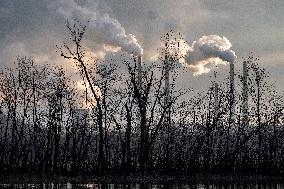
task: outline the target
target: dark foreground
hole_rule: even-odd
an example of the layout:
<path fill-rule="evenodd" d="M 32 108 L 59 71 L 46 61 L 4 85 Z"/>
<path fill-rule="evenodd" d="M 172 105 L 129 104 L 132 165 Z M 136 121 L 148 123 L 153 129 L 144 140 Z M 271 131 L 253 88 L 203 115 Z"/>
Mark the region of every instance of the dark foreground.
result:
<path fill-rule="evenodd" d="M 177 177 L 179 178 L 171 177 L 118 177 L 90 178 L 38 178 L 2 178 L 0 181 L 0 188 L 23 188 L 21 189 L 30 188 L 61 189 L 84 188 L 109 189 L 284 189 L 284 183 L 283 178 L 277 177 L 264 177 L 244 176 L 240 177 L 232 176 L 215 176 L 205 177 L 201 176 L 197 177 Z"/>
<path fill-rule="evenodd" d="M 133 183 L 129 184 L 109 184 L 93 183 L 83 184 L 61 183 L 50 183 L 34 184 L 28 183 L 30 184 L 1 184 L 0 187 L 3 188 L 33 188 L 60 189 L 85 188 L 108 189 L 228 189 L 283 189 L 284 185 L 281 183 L 225 183 L 227 184 L 221 183 L 198 183 L 192 184 L 194 183 L 188 184 L 137 184 Z"/>

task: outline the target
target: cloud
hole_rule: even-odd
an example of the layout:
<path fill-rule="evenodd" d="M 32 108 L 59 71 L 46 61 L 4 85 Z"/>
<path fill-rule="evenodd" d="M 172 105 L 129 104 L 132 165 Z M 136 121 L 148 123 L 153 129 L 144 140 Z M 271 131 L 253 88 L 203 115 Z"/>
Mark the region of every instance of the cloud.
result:
<path fill-rule="evenodd" d="M 194 75 L 198 75 L 209 72 L 211 67 L 213 66 L 224 65 L 230 62 L 234 62 L 235 61 L 237 57 L 234 51 L 230 49 L 232 46 L 230 42 L 226 37 L 222 37 L 217 35 L 211 35 L 207 36 L 203 36 L 199 39 L 198 40 L 193 42 L 191 47 L 189 49 L 186 56 L 186 60 L 183 65 L 187 66 L 189 68 L 194 72 Z"/>
<path fill-rule="evenodd" d="M 150 59 L 155 53 L 159 47 L 160 43 L 160 37 L 171 30 L 177 31 L 182 33 L 194 23 L 198 23 L 207 18 L 208 12 L 200 6 L 200 2 L 195 0 L 179 0 L 178 2 L 175 0 L 156 0 L 152 1 L 146 0 L 119 0 L 121 1 L 113 0 L 105 0 L 107 5 L 111 8 L 112 12 L 109 13 L 118 20 L 126 29 L 128 31 L 135 34 L 135 36 L 139 39 L 139 43 L 143 46 L 144 54 L 144 59 L 146 58 Z M 190 11 L 190 15 L 188 14 Z"/>
<path fill-rule="evenodd" d="M 28 51 L 26 47 L 23 43 L 19 42 L 15 42 L 8 45 L 0 52 L 1 62 L 2 66 L 11 67 L 12 63 L 16 60 L 16 57 L 21 56 L 30 56 Z"/>
<path fill-rule="evenodd" d="M 66 68 L 68 73 L 74 73 L 77 69 L 70 69 L 70 62 L 65 61 L 58 53 L 55 53 L 55 45 L 59 45 L 62 41 L 68 37 L 64 26 L 67 16 L 73 14 L 73 18 L 79 15 L 84 18 L 78 10 L 70 14 L 67 10 L 73 10 L 72 5 L 76 10 L 77 4 L 82 8 L 86 8 L 96 13 L 96 17 L 106 15 L 118 21 L 124 29 L 126 36 L 130 33 L 135 35 L 143 49 L 143 60 L 147 61 L 152 57 L 156 56 L 153 60 L 157 59 L 157 53 L 160 43 L 160 37 L 172 29 L 183 34 L 185 39 L 192 42 L 198 39 L 201 35 L 216 34 L 227 37 L 233 45 L 235 51 L 239 57 L 245 57 L 252 51 L 261 58 L 267 54 L 275 53 L 275 58 L 269 60 L 265 66 L 271 66 L 270 72 L 276 72 L 283 75 L 283 64 L 281 64 L 281 60 L 279 49 L 283 49 L 283 42 L 282 38 L 283 24 L 279 22 L 284 16 L 283 8 L 284 0 L 241 0 L 237 1 L 217 0 L 178 0 L 155 0 L 153 1 L 145 0 L 73 0 L 74 4 L 71 3 L 71 9 L 61 9 L 66 12 L 66 15 L 59 11 L 58 0 L 1 0 L 0 19 L 1 24 L 0 31 L 0 52 L 1 56 L 0 67 L 4 65 L 8 65 L 14 62 L 18 54 L 29 56 L 40 55 L 40 58 L 34 57 L 45 64 L 46 59 L 50 65 L 61 65 Z M 109 48 L 104 49 L 104 45 L 106 41 L 101 34 L 94 32 L 88 27 L 86 34 L 87 39 L 84 41 L 89 49 L 94 52 L 100 57 L 104 57 L 104 51 Z M 194 73 L 198 73 L 198 69 L 213 70 L 214 64 L 204 66 L 201 63 L 199 67 L 193 65 L 189 66 L 196 70 Z M 26 54 L 22 51 L 19 44 L 17 51 L 5 50 L 14 45 L 20 43 L 25 46 Z M 200 82 L 206 82 L 205 78 L 204 81 L 197 82 L 194 84 L 185 81 L 185 85 L 200 86 Z M 217 72 L 226 71 L 220 66 Z M 241 64 L 236 64 L 236 69 L 241 69 Z M 106 44 L 110 47 L 118 48 L 116 45 Z M 196 79 L 190 74 L 186 74 L 191 79 Z M 66 0 L 67 4 L 72 1 Z M 99 49 L 100 53 L 96 53 Z M 272 66 L 276 64 L 280 66 Z"/>
<path fill-rule="evenodd" d="M 115 47 L 121 47 L 121 50 L 127 52 L 131 54 L 139 55 L 143 54 L 143 50 L 141 46 L 136 38 L 133 34 L 127 34 L 124 27 L 115 19 L 111 17 L 107 14 L 101 14 L 97 9 L 97 3 L 92 3 L 88 2 L 83 5 L 79 5 L 72 0 L 57 0 L 56 6 L 58 6 L 58 12 L 62 14 L 66 19 L 75 18 L 80 18 L 86 21 L 87 19 L 89 22 L 89 28 L 93 34 L 88 37 L 96 36 L 96 38 L 100 38 L 103 42 L 105 44 L 111 45 Z"/>

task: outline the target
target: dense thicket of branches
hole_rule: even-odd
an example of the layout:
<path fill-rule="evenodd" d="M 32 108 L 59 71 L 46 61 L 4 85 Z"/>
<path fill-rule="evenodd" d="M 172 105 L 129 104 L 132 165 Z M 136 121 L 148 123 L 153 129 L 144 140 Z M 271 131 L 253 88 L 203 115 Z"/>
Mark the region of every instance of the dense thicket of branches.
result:
<path fill-rule="evenodd" d="M 84 109 L 77 103 L 78 99 L 82 99 L 74 84 L 66 75 L 62 68 L 50 68 L 37 66 L 31 58 L 18 58 L 14 69 L 4 69 L 1 73 L 0 91 L 1 97 L 0 148 L 0 174 L 90 175 L 117 174 L 174 174 L 189 175 L 202 173 L 223 174 L 229 173 L 248 174 L 282 174 L 284 170 L 284 155 L 283 96 L 279 95 L 266 81 L 265 70 L 259 67 L 258 59 L 251 57 L 245 60 L 248 64 L 248 76 L 249 118 L 248 122 L 243 119 L 242 104 L 244 94 L 240 87 L 236 86 L 234 103 L 235 111 L 230 113 L 232 103 L 229 92 L 228 83 L 219 83 L 217 97 L 213 80 L 211 89 L 192 98 L 183 98 L 190 89 L 177 89 L 174 82 L 178 72 L 174 65 L 182 56 L 180 48 L 181 37 L 173 37 L 172 33 L 165 36 L 161 49 L 161 66 L 151 65 L 143 68 L 141 84 L 137 82 L 138 75 L 136 64 L 126 60 L 120 63 L 128 70 L 124 73 L 116 69 L 117 65 L 95 62 L 89 62 L 82 42 L 85 31 L 85 27 L 67 25 L 72 44 L 64 43 L 58 50 L 62 57 L 68 59 L 79 68 L 81 77 L 84 82 L 86 95 L 82 100 L 92 108 Z M 165 75 L 169 72 L 171 76 L 170 95 L 164 88 Z M 237 85 L 243 86 L 243 78 L 239 75 Z M 169 61 L 172 66 L 165 66 Z"/>

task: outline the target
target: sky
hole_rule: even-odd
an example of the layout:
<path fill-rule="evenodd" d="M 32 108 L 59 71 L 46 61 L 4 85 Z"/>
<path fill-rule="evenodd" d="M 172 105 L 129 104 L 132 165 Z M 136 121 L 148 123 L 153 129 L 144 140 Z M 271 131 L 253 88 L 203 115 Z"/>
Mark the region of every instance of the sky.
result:
<path fill-rule="evenodd" d="M 156 57 L 160 43 L 160 37 L 170 30 L 181 32 L 188 44 L 192 44 L 203 36 L 216 35 L 227 38 L 231 45 L 230 49 L 234 52 L 237 57 L 235 65 L 236 69 L 241 69 L 242 58 L 248 57 L 251 51 L 256 56 L 260 58 L 261 66 L 265 67 L 269 73 L 271 82 L 275 82 L 277 90 L 284 91 L 284 9 L 284 0 L 278 0 L 161 0 L 0 0 L 0 67 L 11 66 L 17 56 L 32 56 L 38 64 L 61 65 L 69 74 L 78 74 L 75 67 L 61 57 L 56 51 L 55 45 L 60 45 L 67 37 L 65 25 L 67 19 L 78 18 L 83 19 L 95 19 L 97 23 L 91 24 L 86 36 L 86 43 L 88 50 L 97 56 L 101 52 L 113 57 L 120 53 L 110 47 L 121 45 L 121 51 L 128 51 L 132 46 L 138 53 L 140 46 L 143 50 L 143 58 L 145 62 L 150 62 Z M 208 87 L 210 73 L 196 75 L 189 69 L 185 74 L 181 75 L 179 81 L 181 86 L 197 89 Z M 228 66 L 220 65 L 216 70 L 221 77 L 229 70 Z M 120 39 L 115 39 L 116 35 L 112 35 L 114 31 L 123 35 Z M 107 28 L 104 22 L 108 22 Z"/>

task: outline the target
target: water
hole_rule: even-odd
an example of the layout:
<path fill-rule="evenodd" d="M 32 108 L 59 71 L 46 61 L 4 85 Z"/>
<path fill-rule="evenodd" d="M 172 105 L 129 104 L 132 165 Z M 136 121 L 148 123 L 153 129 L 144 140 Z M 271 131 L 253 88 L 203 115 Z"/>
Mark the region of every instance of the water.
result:
<path fill-rule="evenodd" d="M 19 189 L 27 189 L 31 188 L 38 189 L 91 189 L 284 189 L 284 184 L 277 182 L 257 182 L 243 183 L 239 182 L 237 183 L 208 183 L 204 184 L 200 183 L 180 184 L 173 183 L 159 184 L 110 184 L 88 183 L 81 184 L 79 183 L 54 183 L 20 184 L 0 184 L 0 188 Z"/>

